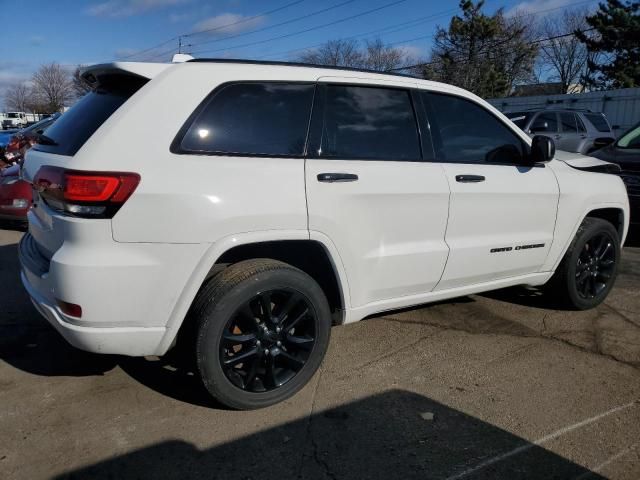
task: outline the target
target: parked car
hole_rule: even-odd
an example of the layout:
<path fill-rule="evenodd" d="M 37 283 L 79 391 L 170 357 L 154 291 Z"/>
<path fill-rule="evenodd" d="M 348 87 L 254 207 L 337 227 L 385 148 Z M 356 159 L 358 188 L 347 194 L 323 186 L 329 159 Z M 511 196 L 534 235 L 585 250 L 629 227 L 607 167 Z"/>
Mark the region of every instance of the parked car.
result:
<path fill-rule="evenodd" d="M 25 112 L 7 112 L 4 116 L 2 123 L 2 129 L 17 129 L 24 128 L 27 123 L 27 116 Z"/>
<path fill-rule="evenodd" d="M 61 114 L 57 113 L 17 132 L 16 132 L 5 146 L 3 159 L 5 163 L 19 163 L 24 157 L 26 151 L 39 141 L 45 130 L 59 118 Z"/>
<path fill-rule="evenodd" d="M 36 144 L 27 154 L 23 174 L 38 193 L 29 214 L 29 231 L 19 245 L 23 283 L 40 313 L 73 345 L 94 352 L 136 356 L 163 355 L 174 346 L 195 356 L 197 372 L 212 397 L 239 410 L 263 407 L 290 397 L 310 380 L 326 353 L 332 324 L 352 323 L 375 313 L 516 285 L 553 285 L 552 292 L 574 309 L 590 309 L 604 300 L 613 286 L 629 221 L 629 203 L 620 177 L 586 171 L 569 165 L 581 155 L 554 151 L 553 139 L 543 136 L 529 137 L 487 102 L 458 87 L 389 74 L 271 62 L 199 60 L 178 64 L 115 63 L 89 67 L 81 74 L 94 88 L 46 131 L 48 142 Z"/>
<path fill-rule="evenodd" d="M 11 138 L 18 130 L 8 130 L 6 131 L 0 131 L 0 169 L 6 166 L 4 154 L 6 146 L 9 142 Z"/>
<path fill-rule="evenodd" d="M 592 153 L 592 156 L 619 165 L 621 169 L 620 174 L 627 188 L 631 211 L 630 222 L 636 226 L 640 226 L 640 122 L 622 135 L 616 142 Z"/>
<path fill-rule="evenodd" d="M 19 174 L 19 166 L 17 165 L 0 170 L 0 220 L 5 220 L 26 221 L 27 217 L 27 213 L 32 203 L 32 189 L 31 184 L 20 179 Z"/>
<path fill-rule="evenodd" d="M 554 110 L 546 109 L 528 111 L 508 112 L 504 114 L 526 133 L 532 136 L 538 134 L 552 137 L 558 149 L 566 151 L 587 154 L 614 141 L 615 136 L 604 114 L 584 110 Z"/>

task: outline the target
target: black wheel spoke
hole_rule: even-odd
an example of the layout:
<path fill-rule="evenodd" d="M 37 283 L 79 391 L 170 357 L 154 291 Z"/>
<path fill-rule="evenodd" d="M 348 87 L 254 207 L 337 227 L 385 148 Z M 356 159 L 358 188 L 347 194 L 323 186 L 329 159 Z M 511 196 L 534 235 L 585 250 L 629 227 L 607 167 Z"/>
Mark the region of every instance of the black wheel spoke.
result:
<path fill-rule="evenodd" d="M 605 257 L 607 253 L 611 247 L 612 246 L 611 243 L 607 242 L 603 248 L 598 255 L 597 254 L 599 260 L 602 261 Z"/>
<path fill-rule="evenodd" d="M 257 354 L 258 350 L 257 348 L 253 348 L 243 353 L 241 352 L 232 356 L 228 357 L 223 361 L 226 366 L 235 366 L 254 357 Z"/>
<path fill-rule="evenodd" d="M 298 294 L 293 292 L 286 302 L 279 313 L 277 323 L 281 324 L 286 321 L 291 314 L 295 307 L 301 302 L 301 298 Z"/>
<path fill-rule="evenodd" d="M 289 368 L 297 372 L 304 366 L 305 362 L 284 351 L 280 351 L 276 358 L 281 361 Z"/>
<path fill-rule="evenodd" d="M 271 294 L 268 292 L 264 292 L 258 295 L 260 305 L 261 307 L 262 319 L 267 321 L 271 319 L 272 313 L 271 298 Z"/>
<path fill-rule="evenodd" d="M 580 285 L 590 276 L 590 273 L 589 272 L 585 270 L 577 276 L 576 280 L 579 286 Z"/>
<path fill-rule="evenodd" d="M 608 291 L 610 282 L 614 274 L 617 254 L 614 238 L 605 230 L 601 230 L 585 242 L 584 247 L 579 253 L 575 270 L 575 284 L 578 294 L 583 298 L 589 300 L 599 298 Z"/>
<path fill-rule="evenodd" d="M 287 331 L 289 331 L 293 329 L 302 319 L 306 317 L 309 312 L 309 308 L 305 306 L 304 310 L 296 316 L 295 316 L 289 321 L 284 323 L 283 328 Z"/>
<path fill-rule="evenodd" d="M 229 345 L 242 345 L 255 342 L 257 338 L 255 334 L 251 333 L 247 334 L 233 334 L 225 331 L 223 335 L 224 341 Z"/>
<path fill-rule="evenodd" d="M 286 343 L 291 345 L 296 348 L 300 348 L 304 350 L 310 350 L 314 343 L 315 339 L 309 336 L 304 336 L 286 335 Z"/>
<path fill-rule="evenodd" d="M 223 331 L 220 347 L 220 357 L 226 377 L 234 386 L 248 392 L 264 392 L 279 388 L 297 375 L 304 367 L 313 350 L 317 336 L 317 318 L 311 302 L 300 292 L 291 288 L 284 288 L 260 292 L 240 306 L 231 317 Z"/>

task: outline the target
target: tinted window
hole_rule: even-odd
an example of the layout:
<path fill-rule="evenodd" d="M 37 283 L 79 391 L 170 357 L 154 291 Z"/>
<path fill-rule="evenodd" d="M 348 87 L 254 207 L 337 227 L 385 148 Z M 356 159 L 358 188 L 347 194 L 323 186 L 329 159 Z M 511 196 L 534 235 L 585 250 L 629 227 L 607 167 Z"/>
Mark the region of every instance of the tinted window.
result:
<path fill-rule="evenodd" d="M 182 140 L 181 146 L 185 151 L 218 153 L 275 155 L 280 156 L 299 156 L 303 155 L 315 85 L 305 84 L 258 83 L 228 85 L 218 92 L 213 97 L 196 117 Z"/>
<path fill-rule="evenodd" d="M 603 132 L 611 132 L 610 128 L 607 122 L 602 114 L 585 114 L 585 116 L 593 125 L 598 131 Z"/>
<path fill-rule="evenodd" d="M 121 106 L 147 81 L 135 78 L 125 78 L 119 77 L 112 80 L 101 79 L 104 86 L 87 94 L 47 129 L 46 136 L 52 141 L 45 143 L 40 143 L 35 145 L 34 149 L 62 155 L 74 155 L 108 118 Z"/>
<path fill-rule="evenodd" d="M 509 128 L 491 113 L 476 103 L 454 96 L 431 93 L 422 93 L 428 113 L 436 152 L 436 158 L 440 161 L 470 163 L 517 163 L 521 161 L 523 153 L 523 144 L 519 137 Z"/>
<path fill-rule="evenodd" d="M 548 132 L 558 132 L 558 126 L 557 117 L 555 112 L 546 112 L 538 115 L 533 122 L 530 128 L 531 131 L 535 133 Z"/>
<path fill-rule="evenodd" d="M 580 133 L 584 133 L 586 132 L 586 128 L 584 124 L 579 115 L 576 115 L 575 119 L 576 118 L 578 130 Z"/>
<path fill-rule="evenodd" d="M 321 147 L 318 153 L 322 157 L 330 157 L 379 160 L 421 160 L 418 130 L 409 92 L 405 90 L 367 87 L 327 85 L 322 128 Z"/>
<path fill-rule="evenodd" d="M 567 133 L 577 133 L 577 128 L 575 120 L 575 115 L 572 113 L 564 112 L 560 112 L 559 115 L 562 132 Z"/>

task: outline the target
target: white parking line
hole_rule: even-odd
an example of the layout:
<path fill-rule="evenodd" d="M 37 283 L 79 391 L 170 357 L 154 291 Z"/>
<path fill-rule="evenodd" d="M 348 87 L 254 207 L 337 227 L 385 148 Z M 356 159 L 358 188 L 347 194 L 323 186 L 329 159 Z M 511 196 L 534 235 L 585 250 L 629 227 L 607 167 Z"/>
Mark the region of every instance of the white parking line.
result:
<path fill-rule="evenodd" d="M 536 446 L 542 445 L 561 436 L 598 421 L 610 415 L 638 405 L 638 400 L 616 407 L 595 416 L 569 426 L 563 428 L 541 438 L 533 442 L 514 449 L 510 451 L 494 457 L 482 462 L 476 466 L 454 475 L 447 478 L 447 480 L 457 480 L 467 476 L 489 466 L 526 451 Z M 615 460 L 613 456 L 609 461 Z M 605 464 L 600 467 L 603 468 Z"/>
<path fill-rule="evenodd" d="M 608 465 L 622 457 L 630 452 L 636 448 L 640 443 L 635 443 L 610 457 L 606 460 L 598 465 L 592 468 L 591 471 L 586 472 L 575 479 L 576 480 L 581 480 L 587 478 L 593 474 L 599 472 L 603 469 Z"/>

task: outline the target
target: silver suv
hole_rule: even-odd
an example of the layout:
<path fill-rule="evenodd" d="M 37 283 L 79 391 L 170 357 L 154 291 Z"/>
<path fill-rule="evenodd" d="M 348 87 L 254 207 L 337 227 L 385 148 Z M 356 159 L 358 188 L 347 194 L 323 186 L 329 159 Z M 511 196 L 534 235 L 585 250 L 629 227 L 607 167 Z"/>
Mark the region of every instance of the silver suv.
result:
<path fill-rule="evenodd" d="M 505 112 L 505 115 L 528 135 L 545 135 L 554 139 L 557 149 L 572 152 L 587 154 L 609 144 L 615 140 L 611 127 L 603 113 L 592 112 L 588 110 L 547 110 L 535 110 L 511 112 Z"/>

